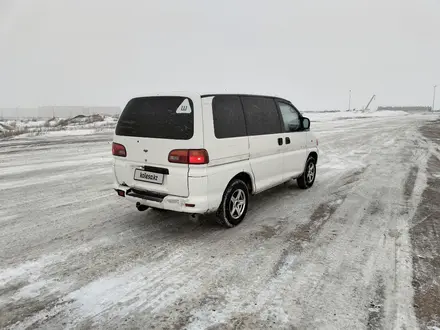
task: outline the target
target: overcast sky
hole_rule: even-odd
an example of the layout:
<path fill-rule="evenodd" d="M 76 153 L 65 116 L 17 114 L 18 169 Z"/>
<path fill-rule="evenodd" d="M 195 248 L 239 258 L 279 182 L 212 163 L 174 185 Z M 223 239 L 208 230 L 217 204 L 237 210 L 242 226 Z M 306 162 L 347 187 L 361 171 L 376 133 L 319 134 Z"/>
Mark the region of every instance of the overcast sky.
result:
<path fill-rule="evenodd" d="M 354 107 L 363 107 L 373 93 L 378 95 L 376 105 L 431 105 L 433 85 L 440 84 L 440 0 L 219 0 L 154 0 L 0 0 L 0 107 L 31 107 L 43 105 L 113 105 L 124 106 L 130 97 L 157 91 L 179 91 L 186 90 L 206 92 L 232 91 L 276 94 L 288 98 L 302 110 L 323 109 L 346 109 L 348 105 L 348 90 L 352 89 Z"/>

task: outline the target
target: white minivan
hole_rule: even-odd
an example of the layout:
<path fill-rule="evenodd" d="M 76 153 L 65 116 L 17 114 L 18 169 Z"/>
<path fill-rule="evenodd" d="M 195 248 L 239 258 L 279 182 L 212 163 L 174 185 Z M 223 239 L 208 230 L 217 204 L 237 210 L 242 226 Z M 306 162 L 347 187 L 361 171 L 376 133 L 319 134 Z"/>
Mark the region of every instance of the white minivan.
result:
<path fill-rule="evenodd" d="M 184 212 L 193 215 L 216 212 L 219 223 L 227 227 L 237 226 L 246 215 L 249 203 L 249 197 L 295 178 L 299 187 L 305 189 L 311 187 L 315 181 L 318 156 L 318 141 L 310 130 L 310 122 L 288 101 L 278 97 L 258 95 L 224 94 L 203 95 L 188 93 L 174 94 L 170 93 L 135 98 L 130 100 L 121 114 L 115 131 L 112 149 L 114 160 L 115 189 L 119 196 L 133 200 L 140 211 L 150 208 Z"/>

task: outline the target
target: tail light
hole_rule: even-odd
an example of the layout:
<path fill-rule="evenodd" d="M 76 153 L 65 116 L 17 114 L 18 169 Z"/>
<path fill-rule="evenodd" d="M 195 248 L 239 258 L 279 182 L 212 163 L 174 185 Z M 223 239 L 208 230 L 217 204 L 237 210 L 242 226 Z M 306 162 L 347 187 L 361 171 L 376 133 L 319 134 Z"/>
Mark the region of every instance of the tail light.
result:
<path fill-rule="evenodd" d="M 171 163 L 177 163 L 188 164 L 189 160 L 189 150 L 182 150 L 178 149 L 180 150 L 173 150 L 169 153 L 168 157 L 168 161 Z"/>
<path fill-rule="evenodd" d="M 117 189 L 115 189 L 115 190 L 120 197 L 125 197 L 125 191 Z"/>
<path fill-rule="evenodd" d="M 113 143 L 112 146 L 112 153 L 114 156 L 125 157 L 127 155 L 125 147 L 122 145 L 117 143 Z"/>
<path fill-rule="evenodd" d="M 201 149 L 197 150 L 189 150 L 189 164 L 208 164 L 209 162 L 209 157 L 208 152 L 204 149 Z"/>
<path fill-rule="evenodd" d="M 176 149 L 178 150 L 173 150 L 169 153 L 168 160 L 171 163 L 194 164 L 209 164 L 209 157 L 208 152 L 204 149 Z"/>

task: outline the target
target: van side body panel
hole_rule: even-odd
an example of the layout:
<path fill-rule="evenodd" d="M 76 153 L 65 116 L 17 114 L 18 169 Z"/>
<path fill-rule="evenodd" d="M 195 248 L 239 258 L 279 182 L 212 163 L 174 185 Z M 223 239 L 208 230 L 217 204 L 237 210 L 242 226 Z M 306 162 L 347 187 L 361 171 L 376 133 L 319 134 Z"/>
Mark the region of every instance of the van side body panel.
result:
<path fill-rule="evenodd" d="M 219 207 L 225 190 L 230 181 L 239 173 L 244 172 L 253 177 L 249 161 L 249 140 L 248 136 L 228 138 L 218 138 L 215 136 L 213 115 L 212 105 L 213 97 L 204 97 L 202 101 L 204 128 L 204 137 L 205 149 L 208 150 L 210 159 L 209 163 L 204 170 L 201 168 L 193 170 L 194 166 L 191 166 L 190 175 L 206 175 L 208 179 L 208 193 L 209 207 L 210 211 L 215 211 Z"/>
<path fill-rule="evenodd" d="M 281 128 L 281 121 L 274 99 L 269 97 L 253 96 L 241 96 L 243 107 L 246 117 L 246 121 L 249 137 L 249 142 L 250 164 L 255 180 L 255 193 L 258 193 L 283 183 L 283 153 L 284 149 L 283 134 Z M 265 131 L 265 126 L 270 128 Z"/>

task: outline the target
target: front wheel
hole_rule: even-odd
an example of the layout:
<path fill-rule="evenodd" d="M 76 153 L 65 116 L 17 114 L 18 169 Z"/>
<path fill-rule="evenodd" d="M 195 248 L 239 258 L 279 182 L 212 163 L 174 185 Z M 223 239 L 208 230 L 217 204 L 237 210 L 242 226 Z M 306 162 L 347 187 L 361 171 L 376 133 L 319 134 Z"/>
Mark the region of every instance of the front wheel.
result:
<path fill-rule="evenodd" d="M 302 189 L 307 189 L 313 186 L 316 176 L 316 161 L 313 157 L 309 157 L 306 163 L 305 169 L 303 174 L 298 178 L 297 179 L 298 186 Z"/>
<path fill-rule="evenodd" d="M 229 184 L 224 193 L 222 201 L 220 206 L 217 212 L 217 220 L 220 225 L 230 228 L 239 224 L 244 218 L 247 212 L 248 207 L 249 195 L 249 191 L 247 186 L 242 180 L 236 179 Z"/>

